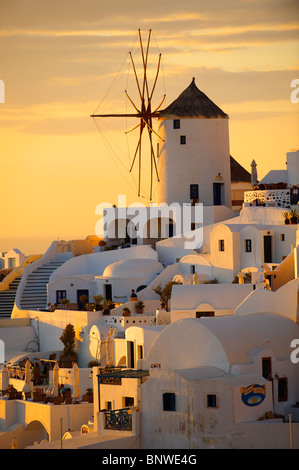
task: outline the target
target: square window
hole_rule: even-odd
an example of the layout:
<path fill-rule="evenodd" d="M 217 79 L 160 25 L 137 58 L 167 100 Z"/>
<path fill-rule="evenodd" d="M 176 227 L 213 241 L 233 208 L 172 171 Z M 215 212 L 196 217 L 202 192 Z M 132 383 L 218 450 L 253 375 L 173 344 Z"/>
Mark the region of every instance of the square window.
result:
<path fill-rule="evenodd" d="M 206 406 L 209 408 L 217 408 L 218 406 L 217 402 L 217 398 L 216 394 L 207 394 L 206 397 Z"/>
<path fill-rule="evenodd" d="M 224 249 L 224 240 L 219 240 L 219 251 L 222 251 L 223 253 Z"/>
<path fill-rule="evenodd" d="M 176 129 L 180 129 L 180 120 L 178 119 L 174 119 L 173 122 L 173 128 Z"/>
<path fill-rule="evenodd" d="M 129 397 L 125 396 L 123 400 L 124 404 L 125 407 L 129 407 L 134 406 L 134 399 L 133 397 Z"/>
<path fill-rule="evenodd" d="M 174 411 L 176 410 L 175 403 L 175 393 L 163 393 L 163 411 Z"/>
<path fill-rule="evenodd" d="M 187 136 L 184 135 L 180 136 L 180 143 L 181 145 L 185 145 L 186 143 L 186 137 Z"/>
<path fill-rule="evenodd" d="M 252 240 L 250 239 L 245 239 L 245 252 L 250 253 L 248 252 L 252 252 Z"/>

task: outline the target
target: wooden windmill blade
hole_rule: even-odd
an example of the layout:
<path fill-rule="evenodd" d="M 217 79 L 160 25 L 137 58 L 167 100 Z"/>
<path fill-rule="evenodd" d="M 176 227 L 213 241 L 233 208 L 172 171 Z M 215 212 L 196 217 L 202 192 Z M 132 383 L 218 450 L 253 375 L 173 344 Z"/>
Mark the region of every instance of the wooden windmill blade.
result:
<path fill-rule="evenodd" d="M 152 110 L 152 99 L 159 75 L 161 59 L 161 54 L 159 54 L 158 65 L 151 91 L 149 88 L 148 77 L 148 62 L 150 46 L 151 30 L 149 30 L 146 48 L 143 45 L 140 28 L 138 31 L 142 63 L 142 80 L 139 79 L 131 51 L 129 54 L 140 101 L 139 105 L 136 105 L 125 89 L 126 97 L 133 107 L 136 113 L 121 113 L 99 114 L 92 114 L 91 118 L 113 118 L 117 117 L 122 118 L 135 118 L 139 119 L 139 124 L 135 125 L 131 130 L 125 133 L 131 132 L 139 127 L 139 136 L 135 151 L 129 171 L 132 172 L 134 166 L 138 163 L 138 196 L 141 196 L 141 178 L 142 156 L 142 148 L 143 132 L 146 127 L 149 141 L 150 157 L 150 200 L 152 200 L 152 191 L 154 170 L 158 182 L 159 180 L 156 158 L 156 154 L 154 150 L 152 139 L 154 134 L 161 139 L 161 137 L 154 131 L 152 123 L 153 118 L 159 118 L 159 110 L 165 98 L 165 94 L 159 106 Z"/>

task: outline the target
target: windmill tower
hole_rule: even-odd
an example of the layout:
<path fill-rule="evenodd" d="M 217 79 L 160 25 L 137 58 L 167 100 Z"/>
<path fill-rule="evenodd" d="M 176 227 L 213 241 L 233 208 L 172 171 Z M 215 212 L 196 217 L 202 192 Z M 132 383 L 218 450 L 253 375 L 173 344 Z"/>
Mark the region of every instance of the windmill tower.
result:
<path fill-rule="evenodd" d="M 158 132 L 164 142 L 160 146 L 158 167 L 160 182 L 158 186 L 158 203 L 202 203 L 207 206 L 224 205 L 231 208 L 231 188 L 228 116 L 202 92 L 198 89 L 194 78 L 186 90 L 181 93 L 179 97 L 164 110 L 159 111 L 159 128 Z"/>

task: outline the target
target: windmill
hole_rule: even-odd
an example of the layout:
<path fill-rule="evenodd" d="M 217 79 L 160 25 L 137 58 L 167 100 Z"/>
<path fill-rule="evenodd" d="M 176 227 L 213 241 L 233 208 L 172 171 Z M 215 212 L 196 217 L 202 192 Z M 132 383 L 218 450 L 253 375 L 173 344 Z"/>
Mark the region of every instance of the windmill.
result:
<path fill-rule="evenodd" d="M 129 133 L 139 128 L 139 134 L 136 147 L 129 171 L 132 172 L 134 166 L 138 164 L 138 198 L 141 194 L 141 179 L 142 157 L 142 145 L 144 134 L 147 134 L 148 138 L 150 158 L 150 184 L 149 199 L 152 200 L 153 192 L 153 180 L 155 175 L 159 183 L 159 177 L 157 165 L 157 156 L 158 151 L 155 151 L 153 143 L 153 133 L 161 140 L 160 136 L 153 130 L 153 119 L 159 117 L 159 110 L 165 99 L 165 93 L 159 105 L 154 108 L 152 104 L 154 92 L 156 87 L 159 75 L 161 63 L 161 52 L 159 56 L 153 83 L 150 90 L 148 79 L 148 64 L 151 34 L 149 29 L 146 47 L 143 45 L 140 28 L 138 32 L 140 46 L 142 70 L 141 71 L 141 79 L 138 75 L 131 51 L 129 53 L 130 61 L 132 66 L 138 92 L 139 104 L 135 103 L 126 90 L 125 93 L 127 99 L 135 111 L 130 113 L 91 114 L 91 118 L 135 118 L 140 121 L 130 130 L 125 133 Z"/>

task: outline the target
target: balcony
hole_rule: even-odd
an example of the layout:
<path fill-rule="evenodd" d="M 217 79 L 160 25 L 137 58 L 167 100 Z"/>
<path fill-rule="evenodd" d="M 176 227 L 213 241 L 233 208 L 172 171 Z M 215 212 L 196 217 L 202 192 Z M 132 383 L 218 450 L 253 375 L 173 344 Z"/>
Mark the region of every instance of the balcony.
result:
<path fill-rule="evenodd" d="M 256 205 L 271 205 L 281 207 L 289 207 L 291 203 L 290 189 L 267 189 L 263 190 L 244 191 L 244 203 L 249 203 L 251 204 L 256 203 Z"/>
<path fill-rule="evenodd" d="M 132 410 L 123 408 L 125 409 L 104 412 L 104 429 L 107 430 L 128 431 L 132 431 Z"/>

